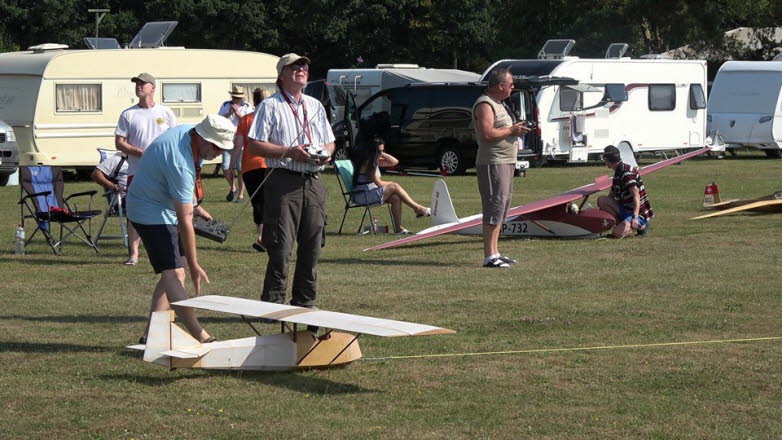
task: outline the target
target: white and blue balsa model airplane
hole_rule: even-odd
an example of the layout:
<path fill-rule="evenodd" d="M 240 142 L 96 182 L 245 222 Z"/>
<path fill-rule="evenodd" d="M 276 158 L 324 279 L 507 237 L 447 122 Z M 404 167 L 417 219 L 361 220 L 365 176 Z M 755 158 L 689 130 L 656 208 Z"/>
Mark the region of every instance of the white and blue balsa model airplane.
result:
<path fill-rule="evenodd" d="M 209 343 L 201 343 L 175 324 L 173 311 L 153 312 L 146 345 L 132 345 L 127 348 L 144 351 L 143 360 L 171 368 L 187 368 L 278 371 L 302 368 L 320 368 L 347 364 L 361 358 L 362 354 L 357 341 L 361 334 L 390 337 L 449 334 L 456 333 L 452 330 L 427 325 L 312 309 L 240 298 L 213 295 L 194 298 L 174 303 L 173 305 L 237 314 L 254 330 L 257 336 Z M 261 335 L 248 317 L 279 321 L 281 325 L 281 334 Z M 302 330 L 297 329 L 299 325 L 306 327 Z M 333 330 L 342 330 L 350 333 L 337 332 Z"/>

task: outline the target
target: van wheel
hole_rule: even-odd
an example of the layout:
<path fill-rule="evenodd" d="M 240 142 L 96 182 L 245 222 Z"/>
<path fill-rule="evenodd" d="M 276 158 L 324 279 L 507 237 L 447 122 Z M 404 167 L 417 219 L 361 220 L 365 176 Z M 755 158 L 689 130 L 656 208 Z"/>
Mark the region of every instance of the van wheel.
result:
<path fill-rule="evenodd" d="M 438 163 L 441 170 L 447 170 L 447 174 L 452 175 L 461 175 L 465 173 L 466 169 L 466 163 L 461 153 L 458 148 L 449 145 L 441 150 Z"/>
<path fill-rule="evenodd" d="M 782 158 L 782 150 L 778 149 L 765 149 L 764 151 L 767 157 L 770 158 L 774 159 L 778 159 Z"/>
<path fill-rule="evenodd" d="M 342 147 L 343 148 L 338 148 L 335 152 L 333 156 L 333 160 L 348 160 L 349 156 L 346 148 Z"/>
<path fill-rule="evenodd" d="M 10 175 L 0 175 L 0 186 L 6 186 L 10 178 Z"/>

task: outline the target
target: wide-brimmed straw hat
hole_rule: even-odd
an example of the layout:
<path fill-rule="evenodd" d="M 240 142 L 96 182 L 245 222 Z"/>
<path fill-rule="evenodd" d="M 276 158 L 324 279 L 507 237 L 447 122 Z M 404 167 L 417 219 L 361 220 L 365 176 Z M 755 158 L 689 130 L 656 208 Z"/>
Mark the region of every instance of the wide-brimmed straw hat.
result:
<path fill-rule="evenodd" d="M 233 86 L 232 90 L 228 93 L 233 97 L 243 98 L 245 96 L 244 91 L 236 86 Z"/>

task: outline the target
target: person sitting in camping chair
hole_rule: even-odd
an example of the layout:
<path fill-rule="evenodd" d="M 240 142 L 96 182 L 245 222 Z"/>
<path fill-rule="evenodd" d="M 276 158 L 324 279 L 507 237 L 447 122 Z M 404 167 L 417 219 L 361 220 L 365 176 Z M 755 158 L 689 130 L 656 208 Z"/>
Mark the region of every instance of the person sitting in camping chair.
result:
<path fill-rule="evenodd" d="M 394 167 L 399 163 L 396 158 L 385 152 L 384 142 L 380 137 L 375 137 L 363 144 L 353 156 L 354 167 L 355 171 L 353 178 L 354 192 L 352 196 L 354 203 L 361 205 L 369 205 L 381 203 L 387 203 L 391 205 L 391 211 L 396 234 L 409 234 L 408 230 L 401 225 L 402 202 L 407 205 L 414 211 L 416 217 L 431 216 L 431 209 L 414 201 L 401 185 L 395 182 L 381 180 L 379 167 Z"/>
<path fill-rule="evenodd" d="M 128 164 L 125 156 L 121 154 L 116 154 L 108 157 L 99 164 L 91 175 L 92 180 L 100 185 L 112 193 L 118 193 L 124 198 L 126 190 L 127 180 L 127 174 Z"/>

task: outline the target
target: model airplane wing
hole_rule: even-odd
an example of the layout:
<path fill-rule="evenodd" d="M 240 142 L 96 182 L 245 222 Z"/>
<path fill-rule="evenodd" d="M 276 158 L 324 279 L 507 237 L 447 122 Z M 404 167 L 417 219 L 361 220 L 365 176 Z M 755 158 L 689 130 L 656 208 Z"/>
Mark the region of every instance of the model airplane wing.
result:
<path fill-rule="evenodd" d="M 595 182 L 546 199 L 511 208 L 508 213 L 508 218 L 536 212 L 544 209 L 574 201 L 603 190 L 608 189 L 611 185 L 611 176 L 605 175 L 596 178 Z M 415 242 L 432 237 L 455 232 L 482 224 L 482 215 L 474 215 L 452 223 L 438 225 L 424 230 L 414 235 L 365 249 L 365 251 L 381 250 Z M 710 146 L 700 149 L 641 168 L 638 173 L 645 175 L 704 153 L 710 150 Z"/>
<path fill-rule="evenodd" d="M 702 219 L 719 216 L 730 214 L 737 212 L 752 210 L 759 210 L 764 208 L 777 207 L 782 208 L 782 200 L 765 200 L 746 204 L 732 208 L 692 218 L 690 220 Z"/>
<path fill-rule="evenodd" d="M 369 317 L 357 315 L 306 308 L 239 298 L 211 295 L 186 300 L 173 303 L 175 305 L 275 320 L 299 324 L 315 326 L 358 333 L 387 337 L 412 336 L 456 333 L 453 330 L 415 323 Z"/>

